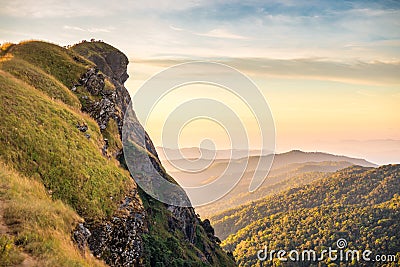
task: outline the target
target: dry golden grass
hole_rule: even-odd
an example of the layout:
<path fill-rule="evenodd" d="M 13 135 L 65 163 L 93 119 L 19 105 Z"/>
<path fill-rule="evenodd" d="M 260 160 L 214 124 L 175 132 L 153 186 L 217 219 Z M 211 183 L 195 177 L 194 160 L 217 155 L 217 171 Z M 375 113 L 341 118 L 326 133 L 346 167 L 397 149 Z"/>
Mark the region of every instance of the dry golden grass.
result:
<path fill-rule="evenodd" d="M 48 196 L 44 187 L 40 182 L 24 177 L 4 164 L 0 162 L 0 199 L 4 204 L 4 220 L 13 234 L 12 242 L 5 243 L 10 247 L 14 246 L 32 256 L 37 262 L 38 266 L 104 266 L 104 264 L 91 256 L 87 252 L 84 257 L 74 245 L 71 239 L 71 233 L 76 224 L 82 220 L 72 208 L 64 204 L 59 200 L 53 200 Z"/>

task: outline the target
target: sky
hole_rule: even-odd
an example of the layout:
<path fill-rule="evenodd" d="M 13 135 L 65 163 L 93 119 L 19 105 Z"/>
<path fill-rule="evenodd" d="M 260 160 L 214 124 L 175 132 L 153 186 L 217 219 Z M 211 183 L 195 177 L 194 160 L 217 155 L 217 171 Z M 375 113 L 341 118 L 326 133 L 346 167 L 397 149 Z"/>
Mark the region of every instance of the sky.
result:
<path fill-rule="evenodd" d="M 83 39 L 100 39 L 122 50 L 130 59 L 129 71 L 130 77 L 125 86 L 134 94 L 145 81 L 160 71 L 173 65 L 197 60 L 217 62 L 233 67 L 254 81 L 267 101 L 275 122 L 277 152 L 299 149 L 307 151 L 322 151 L 365 158 L 377 164 L 400 163 L 400 1 L 319 1 L 299 0 L 265 1 L 177 1 L 173 0 L 159 1 L 20 1 L 0 1 L 0 42 L 15 42 L 31 39 L 45 40 L 62 45 L 73 44 Z M 160 136 L 163 122 L 177 105 L 191 98 L 205 97 L 218 100 L 232 107 L 241 119 L 249 137 L 251 149 L 260 145 L 257 124 L 248 109 L 240 103 L 240 99 L 219 88 L 208 86 L 193 85 L 180 88 L 164 98 L 152 115 L 152 119 L 146 127 L 156 145 L 163 145 Z M 215 142 L 217 148 L 229 148 L 229 134 L 221 126 L 209 120 L 195 120 L 183 126 L 179 142 L 181 146 L 198 146 L 205 137 Z"/>

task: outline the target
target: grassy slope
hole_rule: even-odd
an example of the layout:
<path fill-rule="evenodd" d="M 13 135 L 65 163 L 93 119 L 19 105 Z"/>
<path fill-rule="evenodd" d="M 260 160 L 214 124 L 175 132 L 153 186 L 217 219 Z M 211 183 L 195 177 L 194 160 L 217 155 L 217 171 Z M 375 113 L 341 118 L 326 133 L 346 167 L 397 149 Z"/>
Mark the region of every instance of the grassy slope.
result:
<path fill-rule="evenodd" d="M 98 52 L 96 51 L 109 52 L 115 51 L 114 47 L 106 43 L 102 42 L 83 42 L 72 47 L 72 50 L 86 57 L 87 58 L 91 56 L 91 55 L 98 54 Z"/>
<path fill-rule="evenodd" d="M 82 220 L 76 213 L 76 212 L 59 200 L 53 200 L 48 196 L 42 183 L 22 176 L 15 171 L 13 171 L 0 162 L 0 201 L 4 203 L 3 208 L 3 216 L 6 224 L 9 225 L 10 231 L 15 232 L 16 236 L 2 235 L 1 240 L 3 240 L 3 249 L 0 255 L 0 266 L 8 266 L 22 262 L 23 257 L 21 251 L 27 252 L 33 256 L 38 266 L 104 266 L 102 263 L 89 256 L 87 257 L 80 254 L 71 241 L 70 234 L 75 224 Z M 5 242 L 8 238 L 9 242 Z"/>
<path fill-rule="evenodd" d="M 69 50 L 53 44 L 37 41 L 31 41 L 29 42 L 23 42 L 11 48 L 9 52 L 16 57 L 24 60 L 39 68 L 45 72 L 51 75 L 67 87 L 71 88 L 74 82 L 78 80 L 88 67 L 94 64 Z"/>
<path fill-rule="evenodd" d="M 49 210 L 44 209 L 37 219 L 49 223 L 42 228 L 26 231 L 23 227 L 16 229 L 17 237 L 14 241 L 18 243 L 19 237 L 27 239 L 22 245 L 31 254 L 45 258 L 41 265 L 46 264 L 61 266 L 64 261 L 64 266 L 83 266 L 91 263 L 80 258 L 80 262 L 73 263 L 74 259 L 68 261 L 68 256 L 59 259 L 56 247 L 68 241 L 71 248 L 73 247 L 70 235 L 73 223 L 77 223 L 77 212 L 88 220 L 97 220 L 109 216 L 115 211 L 117 203 L 127 191 L 136 186 L 131 179 L 128 172 L 119 167 L 117 160 L 108 160 L 101 155 L 102 136 L 96 122 L 87 115 L 80 111 L 81 105 L 79 91 L 76 96 L 66 87 L 78 79 L 92 63 L 61 47 L 43 42 L 29 42 L 11 46 L 7 49 L 8 53 L 0 59 L 0 98 L 2 102 L 0 113 L 2 120 L 0 127 L 0 159 L 20 173 L 34 180 L 31 186 L 44 185 L 47 193 L 54 200 L 59 200 L 73 208 L 67 208 L 70 212 L 63 211 L 65 216 L 56 220 L 51 219 L 61 212 L 56 209 L 51 209 L 51 203 L 37 203 L 42 195 L 34 194 L 29 198 L 23 199 L 23 193 L 14 202 L 26 206 L 10 205 L 8 214 L 9 222 L 27 220 L 25 224 L 34 223 L 25 218 L 20 217 L 24 208 L 26 214 L 39 213 L 33 205 L 29 211 L 29 202 L 49 206 Z M 58 233 L 52 237 L 50 228 L 56 227 L 67 219 L 68 228 L 63 236 Z M 88 125 L 91 138 L 87 139 L 75 126 L 84 122 Z M 116 139 L 114 126 L 109 128 L 106 133 L 111 140 Z M 4 247 L 13 245 L 9 238 L 2 237 Z M 37 233 L 50 234 L 49 240 L 41 238 Z M 50 258 L 57 260 L 61 264 L 53 264 Z M 1 182 L 8 183 L 13 181 L 4 180 L 3 175 Z M 44 251 L 42 247 L 48 247 L 49 251 Z"/>
<path fill-rule="evenodd" d="M 115 208 L 115 203 L 109 198 L 120 199 L 126 189 L 133 185 L 128 173 L 117 167 L 117 163 L 106 159 L 99 154 L 101 137 L 97 124 L 86 115 L 77 113 L 64 104 L 56 103 L 34 88 L 23 83 L 3 71 L 0 80 L 1 89 L 0 94 L 3 104 L 0 108 L 0 115 L 3 119 L 0 129 L 2 133 L 0 137 L 0 157 L 6 162 L 25 175 L 32 176 L 43 182 L 47 189 L 51 190 L 53 197 L 61 199 L 74 208 L 83 216 L 94 219 L 104 217 L 111 214 Z M 92 136 L 89 140 L 76 128 L 76 124 L 84 120 L 89 126 L 89 132 Z"/>
<path fill-rule="evenodd" d="M 51 76 L 40 69 L 29 63 L 23 60 L 16 58 L 11 59 L 13 60 L 5 60 L 0 63 L 2 69 L 8 72 L 17 78 L 40 90 L 50 96 L 51 98 L 59 100 L 67 104 L 80 110 L 81 106 L 80 102 L 76 97 L 67 87 Z"/>

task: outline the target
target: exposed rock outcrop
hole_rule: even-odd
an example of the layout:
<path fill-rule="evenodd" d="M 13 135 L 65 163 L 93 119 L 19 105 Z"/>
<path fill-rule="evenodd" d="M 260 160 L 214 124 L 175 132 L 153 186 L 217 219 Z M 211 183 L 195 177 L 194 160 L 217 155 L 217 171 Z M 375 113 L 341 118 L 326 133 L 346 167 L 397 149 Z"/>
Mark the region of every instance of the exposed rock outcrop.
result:
<path fill-rule="evenodd" d="M 145 222 L 145 214 L 141 200 L 136 189 L 135 189 L 122 201 L 117 211 L 110 220 L 106 220 L 99 222 L 86 222 L 77 226 L 73 233 L 73 238 L 82 252 L 87 245 L 95 257 L 102 259 L 111 266 L 140 266 L 141 262 L 141 256 L 143 248 L 142 235 L 147 229 Z"/>
<path fill-rule="evenodd" d="M 116 114 L 115 119 L 116 119 L 121 133 L 125 111 L 131 101 L 129 93 L 123 83 L 130 77 L 127 73 L 127 66 L 129 62 L 125 54 L 116 49 L 110 49 L 107 45 L 107 49 L 99 49 L 94 53 L 81 54 L 94 63 L 101 72 L 108 77 L 115 88 L 115 92 L 112 96 L 112 103 L 119 108 L 120 113 Z M 86 81 L 84 82 L 91 87 L 99 88 L 91 91 L 95 92 L 104 88 L 104 83 L 100 81 L 105 79 L 101 74 L 89 70 L 83 77 Z M 97 110 L 101 109 L 106 103 L 99 103 Z M 110 105 L 106 105 L 107 108 Z"/>
<path fill-rule="evenodd" d="M 172 230 L 178 230 L 182 231 L 185 237 L 189 242 L 193 244 L 195 241 L 195 237 L 197 221 L 196 220 L 197 218 L 195 214 L 193 209 L 173 206 L 168 206 L 168 210 L 170 210 L 174 216 L 170 218 L 169 222 L 169 228 Z"/>
<path fill-rule="evenodd" d="M 87 244 L 94 256 L 101 258 L 108 264 L 112 266 L 141 266 L 143 260 L 144 234 L 151 234 L 148 226 L 156 222 L 150 217 L 158 212 L 157 208 L 153 211 L 151 205 L 146 210 L 136 188 L 122 200 L 117 212 L 110 219 L 99 222 L 86 222 L 75 229 L 73 236 L 80 248 Z M 127 70 L 128 59 L 123 53 L 107 45 L 95 46 L 95 51 L 88 52 L 84 49 L 80 49 L 80 54 L 96 64 L 96 68 L 92 68 L 82 75 L 75 87 L 83 86 L 94 99 L 101 97 L 97 100 L 86 99 L 83 110 L 91 115 L 97 122 L 101 130 L 106 129 L 111 118 L 117 122 L 120 138 L 122 133 L 123 119 L 131 99 L 124 83 L 128 77 Z M 216 238 L 212 238 L 211 231 L 204 231 L 202 221 L 197 217 L 193 208 L 178 207 L 162 204 L 165 211 L 170 213 L 167 217 L 167 230 L 171 233 L 181 232 L 188 247 L 192 247 L 200 261 L 208 265 L 215 265 L 214 259 L 216 258 L 215 250 L 220 249 Z M 134 117 L 135 121 L 131 124 L 133 135 L 144 135 L 144 148 L 152 154 L 151 162 L 155 168 L 163 177 L 168 178 L 160 162 L 155 148 L 150 138 L 146 132 L 139 130 L 141 126 L 138 120 Z M 106 78 L 110 81 L 116 90 L 112 91 L 105 90 Z M 231 259 L 224 260 L 229 267 L 234 264 Z M 120 161 L 124 162 L 123 153 L 119 153 Z M 138 140 L 143 140 L 143 136 L 137 136 Z M 105 143 L 105 150 L 108 146 L 108 139 Z M 152 198 L 146 195 L 146 199 Z"/>
<path fill-rule="evenodd" d="M 119 208 L 118 212 L 114 215 L 110 221 L 106 221 L 99 223 L 89 223 L 88 226 L 92 230 L 92 234 L 89 236 L 87 241 L 90 249 L 95 256 L 104 259 L 109 264 L 113 266 L 132 266 L 140 264 L 140 258 L 143 248 L 141 235 L 147 230 L 144 222 L 145 218 L 145 214 L 136 190 L 132 195 L 126 196 Z"/>
<path fill-rule="evenodd" d="M 85 104 L 81 110 L 88 113 L 92 116 L 91 117 L 95 119 L 99 126 L 101 130 L 105 130 L 109 121 L 111 118 L 115 119 L 119 122 L 123 119 L 122 115 L 116 107 L 116 91 L 110 90 L 105 90 L 105 76 L 101 73 L 99 73 L 99 69 L 96 67 L 87 70 L 87 72 L 82 75 L 77 84 L 74 85 L 72 89 L 82 86 L 93 96 L 93 99 L 89 99 L 87 96 L 83 96 L 84 101 L 85 99 Z M 101 99 L 97 99 L 96 96 L 101 96 Z"/>

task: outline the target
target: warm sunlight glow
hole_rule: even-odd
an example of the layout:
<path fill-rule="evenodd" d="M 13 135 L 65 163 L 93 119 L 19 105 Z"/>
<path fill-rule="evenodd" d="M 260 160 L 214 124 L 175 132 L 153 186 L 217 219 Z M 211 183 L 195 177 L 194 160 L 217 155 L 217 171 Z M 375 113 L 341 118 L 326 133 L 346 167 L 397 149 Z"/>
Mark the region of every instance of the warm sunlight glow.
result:
<path fill-rule="evenodd" d="M 394 141 L 400 136 L 400 112 L 398 104 L 400 100 L 400 79 L 398 84 L 369 85 L 362 82 L 356 84 L 337 81 L 329 81 L 318 79 L 314 77 L 291 77 L 289 72 L 285 78 L 269 77 L 269 72 L 264 70 L 264 76 L 260 74 L 261 70 L 256 69 L 243 72 L 254 80 L 268 101 L 274 117 L 277 135 L 277 151 L 282 152 L 294 149 L 300 149 L 308 151 L 323 151 L 365 158 L 375 163 L 394 162 L 399 162 L 400 144 Z M 260 144 L 256 141 L 258 135 L 257 126 L 254 121 L 250 120 L 251 116 L 248 109 L 238 99 L 219 88 L 210 86 L 184 86 L 165 97 L 156 108 L 147 128 L 157 146 L 161 146 L 161 138 L 158 134 L 165 118 L 177 105 L 192 97 L 208 97 L 216 99 L 222 99 L 236 110 L 240 114 L 253 141 L 251 148 L 257 148 Z M 216 145 L 221 148 L 230 148 L 230 143 L 214 130 L 213 126 L 198 122 L 190 125 L 191 129 L 184 130 L 187 134 L 180 136 L 180 144 L 185 147 L 196 147 L 204 136 L 204 129 L 215 138 Z M 168 66 L 172 66 L 174 62 L 162 65 L 150 61 L 144 62 L 139 62 L 130 65 L 130 70 L 136 78 L 128 80 L 127 85 L 133 94 L 147 78 Z"/>

